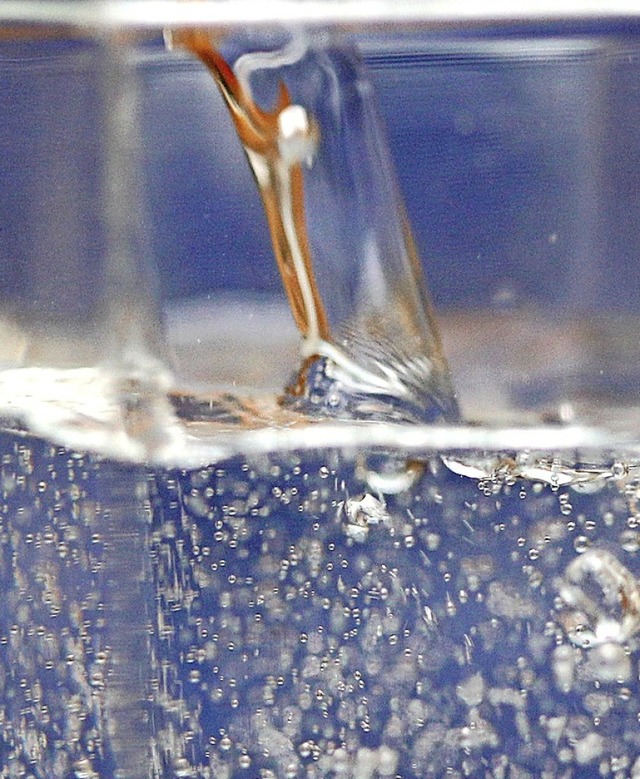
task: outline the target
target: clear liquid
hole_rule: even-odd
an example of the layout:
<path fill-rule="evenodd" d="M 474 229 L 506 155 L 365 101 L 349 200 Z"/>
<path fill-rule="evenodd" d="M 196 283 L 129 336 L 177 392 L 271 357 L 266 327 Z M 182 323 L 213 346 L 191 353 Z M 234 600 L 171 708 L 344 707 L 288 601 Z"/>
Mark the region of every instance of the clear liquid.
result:
<path fill-rule="evenodd" d="M 378 455 L 327 450 L 235 457 L 195 470 L 158 470 L 118 464 L 6 431 L 2 435 L 2 544 L 0 636 L 3 714 L 0 736 L 1 771 L 5 776 L 148 777 L 374 777 L 631 776 L 639 749 L 637 655 L 640 626 L 638 470 L 618 462 L 597 466 L 557 461 L 537 462 L 539 480 L 515 477 L 514 457 L 470 456 L 407 463 L 401 450 Z M 483 467 L 486 479 L 460 475 L 451 468 L 478 475 Z"/>
<path fill-rule="evenodd" d="M 267 38 L 260 43 L 237 40 L 234 47 L 247 48 L 231 66 L 217 48 L 218 43 L 210 31 L 185 29 L 174 33 L 171 39 L 202 61 L 218 86 L 255 179 L 268 222 L 273 249 L 293 318 L 302 336 L 300 369 L 284 393 L 284 403 L 308 415 L 424 422 L 460 419 L 457 403 L 426 294 L 421 265 L 393 176 L 393 171 L 371 96 L 371 87 L 356 49 L 323 33 L 298 32 L 277 46 Z M 263 109 L 253 91 L 263 95 L 275 92 L 272 109 Z"/>
<path fill-rule="evenodd" d="M 0 612 L 0 773 L 9 777 L 217 778 L 638 776 L 638 464 L 599 453 L 590 463 L 569 453 L 562 459 L 522 451 L 469 451 L 473 428 L 447 428 L 450 441 L 466 438 L 466 452 L 433 446 L 440 429 L 356 424 L 353 419 L 425 420 L 455 406 L 443 358 L 426 324 L 417 283 L 382 287 L 382 312 L 390 318 L 372 316 L 369 301 L 338 331 L 349 347 L 344 353 L 331 341 L 324 310 L 343 291 L 316 289 L 311 258 L 305 254 L 300 159 L 275 135 L 263 160 L 270 171 L 262 190 L 295 320 L 305 340 L 302 409 L 312 417 L 227 395 L 200 398 L 179 394 L 137 340 L 145 317 L 128 329 L 139 349 L 113 365 L 56 370 L 39 366 L 2 373 L 0 407 L 4 416 L 21 419 L 40 439 L 7 429 L 2 434 L 0 577 L 5 607 Z M 128 238 L 125 199 L 115 196 L 114 238 Z M 340 416 L 352 422 L 330 428 L 315 424 L 322 415 Z M 407 317 L 418 336 L 405 350 L 402 326 Z M 415 459 L 420 436 L 432 436 L 429 456 Z M 128 309 L 117 296 L 110 302 L 123 327 Z M 384 271 L 394 254 L 375 256 L 374 270 Z M 127 251 L 119 279 L 128 294 Z"/>

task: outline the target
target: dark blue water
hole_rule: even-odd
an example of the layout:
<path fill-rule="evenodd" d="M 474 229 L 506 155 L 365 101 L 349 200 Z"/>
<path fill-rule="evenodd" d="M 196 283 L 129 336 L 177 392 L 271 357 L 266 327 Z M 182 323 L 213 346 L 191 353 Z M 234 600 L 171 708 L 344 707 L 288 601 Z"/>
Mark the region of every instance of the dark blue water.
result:
<path fill-rule="evenodd" d="M 621 466 L 591 494 L 501 477 L 481 482 L 451 473 L 439 460 L 413 465 L 402 491 L 402 457 L 331 451 L 231 459 L 197 471 L 159 471 L 117 464 L 6 432 L 0 436 L 2 458 L 0 664 L 0 774 L 9 777 L 206 777 L 244 779 L 278 777 L 565 777 L 630 776 L 640 748 L 637 648 L 640 601 L 638 582 L 637 480 Z"/>

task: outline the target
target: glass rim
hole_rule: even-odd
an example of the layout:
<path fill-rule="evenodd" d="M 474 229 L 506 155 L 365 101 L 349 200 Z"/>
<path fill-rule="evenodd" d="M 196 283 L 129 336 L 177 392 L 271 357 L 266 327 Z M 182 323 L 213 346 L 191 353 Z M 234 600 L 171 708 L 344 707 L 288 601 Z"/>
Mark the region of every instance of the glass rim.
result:
<path fill-rule="evenodd" d="M 196 25 L 231 26 L 242 24 L 263 25 L 280 24 L 327 25 L 367 27 L 420 25 L 441 28 L 493 24 L 501 25 L 640 20 L 640 6 L 636 0 L 531 0 L 515 5 L 512 0 L 486 0 L 481 4 L 474 0 L 404 0 L 400 3 L 393 0 L 268 0 L 258 3 L 253 0 L 83 0 L 68 3 L 63 0 L 4 0 L 0 5 L 0 24 L 30 24 L 59 25 L 96 30 L 106 30 L 125 27 L 147 29 Z"/>

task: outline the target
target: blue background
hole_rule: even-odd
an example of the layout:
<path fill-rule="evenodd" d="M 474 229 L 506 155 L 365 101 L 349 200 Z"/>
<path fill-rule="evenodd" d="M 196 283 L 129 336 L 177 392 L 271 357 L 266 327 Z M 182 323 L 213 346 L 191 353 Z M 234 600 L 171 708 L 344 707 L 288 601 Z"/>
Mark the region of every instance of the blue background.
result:
<path fill-rule="evenodd" d="M 595 309 L 607 306 L 634 311 L 640 286 L 637 258 L 640 238 L 640 49 L 632 29 L 608 29 L 569 35 L 560 30 L 540 36 L 516 35 L 448 38 L 434 35 L 364 43 L 364 48 L 397 171 L 435 302 L 441 307 L 531 306 Z M 212 288 L 272 290 L 280 289 L 258 198 L 223 109 L 208 76 L 191 63 L 177 59 L 161 67 L 153 57 L 143 66 L 146 130 L 150 195 L 154 226 L 154 246 L 167 296 L 184 296 Z"/>
<path fill-rule="evenodd" d="M 440 33 L 361 39 L 413 228 L 436 307 L 529 307 L 563 311 L 613 309 L 634 313 L 640 289 L 640 38 L 638 26 L 602 24 L 578 29 L 479 30 L 455 35 Z M 58 307 L 62 317 L 77 308 L 79 317 L 94 306 L 104 248 L 99 227 L 100 104 L 95 69 L 79 44 L 19 42 L 0 48 L 0 155 L 0 298 L 41 309 Z M 224 106 L 209 75 L 192 58 L 169 52 L 157 41 L 140 50 L 142 154 L 146 199 L 140 204 L 151 261 L 157 266 L 164 301 L 218 292 L 279 292 L 280 284 L 259 199 Z"/>

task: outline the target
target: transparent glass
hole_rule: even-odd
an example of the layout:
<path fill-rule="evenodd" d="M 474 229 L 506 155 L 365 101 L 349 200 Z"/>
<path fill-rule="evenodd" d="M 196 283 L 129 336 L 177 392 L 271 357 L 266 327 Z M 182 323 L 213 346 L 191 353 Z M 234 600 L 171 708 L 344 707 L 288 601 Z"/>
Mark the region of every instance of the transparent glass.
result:
<path fill-rule="evenodd" d="M 640 19 L 622 4 L 589 10 L 556 3 L 543 20 L 539 7 L 472 9 L 464 3 L 386 5 L 374 15 L 359 3 L 6 3 L 0 35 L 0 318 L 0 580 L 5 602 L 0 618 L 0 773 L 7 776 L 255 779 L 640 776 L 638 658 L 640 632 L 637 289 L 640 42 Z M 431 309 L 416 245 L 423 255 L 438 316 Z"/>

